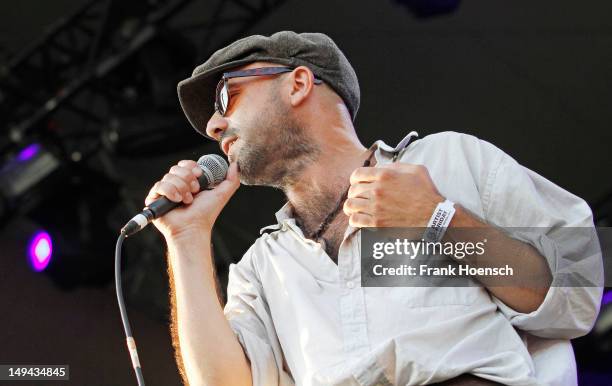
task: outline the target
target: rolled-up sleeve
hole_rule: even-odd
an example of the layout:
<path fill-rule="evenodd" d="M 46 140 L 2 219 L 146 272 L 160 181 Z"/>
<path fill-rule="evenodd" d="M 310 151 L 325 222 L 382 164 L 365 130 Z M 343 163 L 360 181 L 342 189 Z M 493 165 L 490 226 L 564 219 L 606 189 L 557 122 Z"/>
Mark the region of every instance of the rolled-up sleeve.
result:
<path fill-rule="evenodd" d="M 292 378 L 285 368 L 283 355 L 261 284 L 253 265 L 252 249 L 250 249 L 238 264 L 231 264 L 229 272 L 227 302 L 224 308 L 224 313 L 244 350 L 250 362 L 253 384 L 255 386 L 265 386 L 274 385 L 285 386 L 294 385 Z"/>
<path fill-rule="evenodd" d="M 519 313 L 498 299 L 493 298 L 500 310 L 515 327 L 541 337 L 551 338 L 570 339 L 584 335 L 591 330 L 598 314 L 603 290 L 603 267 L 601 251 L 593 222 L 592 213 L 586 202 L 536 173 L 520 165 L 512 158 L 487 142 L 480 141 L 484 152 L 496 153 L 498 161 L 490 170 L 482 195 L 486 197 L 485 216 L 487 222 L 511 230 L 511 236 L 531 245 L 545 258 L 553 276 L 553 282 L 542 304 L 532 313 Z"/>

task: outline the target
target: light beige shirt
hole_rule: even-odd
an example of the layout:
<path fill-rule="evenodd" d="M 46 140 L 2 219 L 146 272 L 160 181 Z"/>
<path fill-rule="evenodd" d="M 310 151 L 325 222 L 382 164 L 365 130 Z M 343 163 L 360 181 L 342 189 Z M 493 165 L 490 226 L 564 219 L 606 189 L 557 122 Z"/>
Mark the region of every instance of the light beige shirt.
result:
<path fill-rule="evenodd" d="M 481 287 L 391 287 L 361 288 L 360 283 L 360 230 L 348 226 L 339 250 L 338 265 L 334 264 L 319 244 L 305 238 L 292 216 L 287 204 L 276 215 L 279 224 L 267 228 L 273 232 L 262 234 L 238 263 L 230 267 L 226 316 L 251 363 L 254 385 L 415 385 L 437 382 L 467 373 L 508 385 L 576 385 L 576 367 L 570 339 L 586 334 L 592 328 L 599 309 L 602 287 L 551 287 L 540 308 L 526 315 L 510 308 Z M 412 143 L 400 153 L 399 162 L 425 165 L 440 193 L 491 224 L 506 227 L 548 227 L 551 231 L 539 239 L 528 240 L 547 260 L 553 273 L 562 256 L 555 230 L 561 227 L 593 227 L 591 211 L 584 201 L 521 165 L 495 146 L 469 135 L 445 132 L 429 136 Z M 391 162 L 394 149 L 377 140 L 375 155 L 378 167 Z M 589 258 L 591 270 L 602 269 L 601 254 Z"/>

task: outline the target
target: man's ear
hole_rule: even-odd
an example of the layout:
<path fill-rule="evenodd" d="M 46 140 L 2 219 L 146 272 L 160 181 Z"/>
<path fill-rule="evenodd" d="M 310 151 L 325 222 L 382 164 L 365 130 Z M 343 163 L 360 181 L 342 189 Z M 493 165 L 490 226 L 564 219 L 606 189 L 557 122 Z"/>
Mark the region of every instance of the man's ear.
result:
<path fill-rule="evenodd" d="M 295 68 L 291 74 L 291 82 L 292 80 L 290 99 L 291 105 L 295 107 L 304 102 L 310 95 L 312 91 L 314 84 L 314 74 L 308 67 L 304 66 L 300 66 Z"/>

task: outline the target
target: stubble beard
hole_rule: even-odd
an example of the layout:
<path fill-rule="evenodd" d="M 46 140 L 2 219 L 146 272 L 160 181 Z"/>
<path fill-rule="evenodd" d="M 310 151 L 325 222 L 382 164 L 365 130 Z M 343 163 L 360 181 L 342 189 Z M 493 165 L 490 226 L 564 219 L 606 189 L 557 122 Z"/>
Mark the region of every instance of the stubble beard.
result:
<path fill-rule="evenodd" d="M 305 129 L 292 114 L 291 110 L 285 106 L 280 105 L 278 101 L 270 100 L 268 106 L 274 106 L 267 114 L 262 114 L 253 124 L 252 129 L 247 132 L 241 129 L 243 144 L 236 158 L 240 172 L 241 182 L 246 185 L 268 186 L 280 189 L 284 191 L 298 181 L 300 175 L 307 166 L 316 161 L 320 153 L 320 149 L 308 135 Z"/>

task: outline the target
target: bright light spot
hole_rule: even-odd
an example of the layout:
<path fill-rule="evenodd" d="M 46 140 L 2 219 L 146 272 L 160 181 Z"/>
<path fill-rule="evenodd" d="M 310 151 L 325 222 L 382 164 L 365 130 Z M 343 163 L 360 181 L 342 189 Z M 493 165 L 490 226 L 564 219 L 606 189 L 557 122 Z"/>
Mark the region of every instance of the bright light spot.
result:
<path fill-rule="evenodd" d="M 25 161 L 32 158 L 33 157 L 38 153 L 40 149 L 40 145 L 35 143 L 35 144 L 30 145 L 22 150 L 17 156 L 18 161 Z"/>
<path fill-rule="evenodd" d="M 52 253 L 52 241 L 51 237 L 46 231 L 38 231 L 31 240 L 28 248 L 29 254 L 29 260 L 32 267 L 35 271 L 39 272 L 45 269 L 48 265 L 51 259 Z"/>

